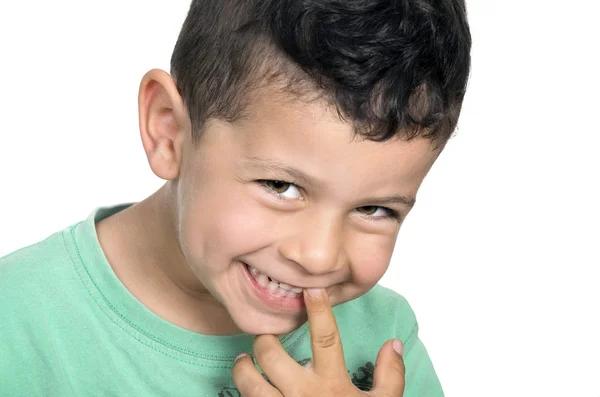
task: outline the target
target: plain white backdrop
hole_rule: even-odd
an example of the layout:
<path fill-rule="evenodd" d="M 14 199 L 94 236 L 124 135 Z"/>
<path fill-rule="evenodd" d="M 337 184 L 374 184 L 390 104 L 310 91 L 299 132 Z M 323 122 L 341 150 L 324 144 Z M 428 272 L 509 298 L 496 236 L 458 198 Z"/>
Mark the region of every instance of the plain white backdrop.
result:
<path fill-rule="evenodd" d="M 472 397 L 539 396 L 600 397 L 600 233 L 599 78 L 600 31 L 595 3 L 586 1 L 467 0 L 473 43 L 471 77 L 458 131 L 422 185 L 416 207 L 403 225 L 392 263 L 382 282 L 407 297 L 417 315 L 423 339 L 448 396 Z M 0 3 L 0 256 L 39 240 L 86 217 L 96 207 L 144 199 L 163 183 L 151 173 L 141 146 L 137 122 L 137 90 L 142 75 L 154 66 L 168 71 L 170 56 L 190 1 L 184 0 L 29 1 Z"/>

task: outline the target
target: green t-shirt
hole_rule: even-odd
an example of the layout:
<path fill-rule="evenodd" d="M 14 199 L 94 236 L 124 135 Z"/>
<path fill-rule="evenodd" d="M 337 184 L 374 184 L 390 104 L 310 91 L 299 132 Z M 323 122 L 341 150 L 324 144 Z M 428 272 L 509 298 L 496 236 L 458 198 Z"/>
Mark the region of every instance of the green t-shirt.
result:
<path fill-rule="evenodd" d="M 124 206 L 98 209 L 85 220 L 51 236 L 45 240 L 0 259 L 0 396 L 97 396 L 236 397 L 240 395 L 232 381 L 231 368 L 235 357 L 242 352 L 251 352 L 253 337 L 245 334 L 230 336 L 203 335 L 179 327 L 154 314 L 133 296 L 118 279 L 103 254 L 96 235 L 95 222 L 124 208 Z M 438 397 L 444 394 L 425 348 L 418 336 L 418 328 L 414 313 L 405 299 L 397 293 L 378 285 L 359 298 L 335 307 L 334 311 L 340 332 L 348 371 L 355 385 L 364 390 L 370 390 L 377 352 L 386 340 L 396 337 L 405 343 L 406 384 L 404 397 Z M 311 357 L 309 333 L 306 323 L 292 333 L 279 337 L 285 349 L 300 364 L 306 363 Z"/>

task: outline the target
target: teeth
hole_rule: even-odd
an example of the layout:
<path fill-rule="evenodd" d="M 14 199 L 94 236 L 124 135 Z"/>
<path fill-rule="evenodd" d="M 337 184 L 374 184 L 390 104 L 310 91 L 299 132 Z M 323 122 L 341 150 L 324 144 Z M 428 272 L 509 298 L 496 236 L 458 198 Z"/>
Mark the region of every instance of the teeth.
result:
<path fill-rule="evenodd" d="M 260 273 L 256 276 L 255 277 L 256 279 L 259 285 L 260 285 L 263 287 L 265 287 L 270 284 L 269 281 L 268 277 L 264 274 Z"/>
<path fill-rule="evenodd" d="M 254 268 L 249 266 L 250 272 L 257 281 L 259 285 L 268 289 L 272 293 L 279 296 L 284 297 L 297 298 L 302 292 L 302 288 L 293 286 L 276 280 L 269 277 L 263 273 Z"/>
<path fill-rule="evenodd" d="M 288 291 L 287 291 L 283 289 L 279 288 L 277 292 L 276 291 L 276 295 L 283 297 L 286 297 Z"/>
<path fill-rule="evenodd" d="M 279 287 L 279 283 L 274 281 L 271 281 L 267 286 L 268 290 L 271 292 L 275 292 Z"/>

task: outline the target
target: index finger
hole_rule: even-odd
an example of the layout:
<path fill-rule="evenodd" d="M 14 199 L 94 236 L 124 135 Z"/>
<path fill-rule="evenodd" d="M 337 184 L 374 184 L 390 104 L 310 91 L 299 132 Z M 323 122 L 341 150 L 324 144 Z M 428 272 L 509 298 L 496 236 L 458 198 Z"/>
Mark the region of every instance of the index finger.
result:
<path fill-rule="evenodd" d="M 304 299 L 307 312 L 311 341 L 311 346 L 313 355 L 312 364 L 315 372 L 320 375 L 328 378 L 343 377 L 348 376 L 339 332 L 327 294 L 324 289 L 312 289 L 308 290 L 304 290 Z"/>

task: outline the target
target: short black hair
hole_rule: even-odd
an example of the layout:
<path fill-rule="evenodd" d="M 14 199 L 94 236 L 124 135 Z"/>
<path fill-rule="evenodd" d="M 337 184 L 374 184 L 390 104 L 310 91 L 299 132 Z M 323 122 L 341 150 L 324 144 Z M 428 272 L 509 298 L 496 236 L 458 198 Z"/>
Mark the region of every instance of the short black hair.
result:
<path fill-rule="evenodd" d="M 470 71 L 471 38 L 464 0 L 193 0 L 172 55 L 171 72 L 189 113 L 195 138 L 199 135 L 205 121 L 211 118 L 233 121 L 243 117 L 254 91 L 267 83 L 278 82 L 290 93 L 315 92 L 326 96 L 335 106 L 341 118 L 352 123 L 357 133 L 370 140 L 385 141 L 395 136 L 407 140 L 422 136 L 436 143 L 442 149 L 456 128 Z"/>

